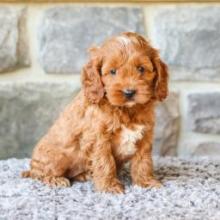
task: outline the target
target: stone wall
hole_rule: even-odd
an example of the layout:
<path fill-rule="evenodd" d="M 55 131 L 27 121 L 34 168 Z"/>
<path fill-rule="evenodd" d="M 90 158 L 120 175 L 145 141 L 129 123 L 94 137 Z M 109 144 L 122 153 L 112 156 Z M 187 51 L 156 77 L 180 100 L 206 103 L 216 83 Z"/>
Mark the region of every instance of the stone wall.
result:
<path fill-rule="evenodd" d="M 154 46 L 159 49 L 163 58 L 170 67 L 170 95 L 166 101 L 157 107 L 157 123 L 155 131 L 155 140 L 154 153 L 165 156 L 202 156 L 207 155 L 211 157 L 220 156 L 220 39 L 220 5 L 214 4 L 186 4 L 150 5 L 144 4 L 140 5 L 130 4 L 49 4 L 35 5 L 13 4 L 11 5 L 0 5 L 0 141 L 0 158 L 30 156 L 32 149 L 38 140 L 46 131 L 58 114 L 69 101 L 80 89 L 80 71 L 87 58 L 86 50 L 90 45 L 98 44 L 107 37 L 125 31 L 136 31 L 149 38 Z"/>

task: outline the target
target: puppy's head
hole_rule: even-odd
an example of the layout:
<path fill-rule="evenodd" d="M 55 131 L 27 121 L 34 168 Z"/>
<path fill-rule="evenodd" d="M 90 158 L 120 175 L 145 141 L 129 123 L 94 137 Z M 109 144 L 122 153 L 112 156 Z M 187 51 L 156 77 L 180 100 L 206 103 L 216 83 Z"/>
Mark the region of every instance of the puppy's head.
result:
<path fill-rule="evenodd" d="M 91 57 L 88 63 L 84 66 L 82 74 L 82 82 L 85 94 L 89 101 L 93 103 L 97 103 L 105 96 L 112 105 L 130 107 L 136 104 L 144 104 L 153 99 L 161 101 L 167 96 L 168 92 L 167 84 L 168 78 L 167 66 L 160 58 L 158 52 L 153 48 L 150 45 L 143 37 L 135 33 L 126 32 L 118 36 L 108 39 L 101 47 L 90 49 Z"/>

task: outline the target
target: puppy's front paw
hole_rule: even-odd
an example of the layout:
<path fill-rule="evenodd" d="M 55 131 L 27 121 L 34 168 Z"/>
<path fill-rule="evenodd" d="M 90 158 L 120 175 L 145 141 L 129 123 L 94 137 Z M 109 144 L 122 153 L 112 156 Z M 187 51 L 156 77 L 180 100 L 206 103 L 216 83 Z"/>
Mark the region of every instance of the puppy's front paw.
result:
<path fill-rule="evenodd" d="M 71 186 L 70 182 L 67 178 L 63 177 L 55 177 L 47 176 L 49 177 L 44 177 L 43 182 L 48 185 L 52 187 L 69 187 Z"/>
<path fill-rule="evenodd" d="M 123 183 L 122 185 L 120 181 L 116 179 L 117 180 L 115 180 L 110 184 L 111 185 L 106 188 L 106 192 L 115 193 L 124 193 L 124 188 Z"/>
<path fill-rule="evenodd" d="M 112 179 L 114 180 L 110 180 L 107 184 L 106 182 L 103 187 L 100 190 L 100 191 L 108 193 L 118 194 L 120 193 L 124 193 L 124 187 L 122 183 L 117 179 Z"/>
<path fill-rule="evenodd" d="M 163 186 L 160 181 L 157 180 L 153 178 L 150 178 L 143 181 L 137 181 L 132 184 L 134 184 L 144 188 L 148 187 L 151 188 L 159 188 Z"/>

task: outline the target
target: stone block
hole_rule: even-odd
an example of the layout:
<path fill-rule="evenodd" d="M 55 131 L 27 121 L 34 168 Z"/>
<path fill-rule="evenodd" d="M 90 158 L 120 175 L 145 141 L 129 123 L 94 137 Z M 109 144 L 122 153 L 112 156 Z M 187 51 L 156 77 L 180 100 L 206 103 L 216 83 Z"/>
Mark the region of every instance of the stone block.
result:
<path fill-rule="evenodd" d="M 191 5 L 193 6 L 172 6 L 160 7 L 153 12 L 152 24 L 152 28 L 149 34 L 152 41 L 156 47 L 160 49 L 162 57 L 169 65 L 172 73 L 171 75 L 171 79 L 178 80 L 184 80 L 191 81 L 195 80 L 208 81 L 220 81 L 220 65 L 219 67 L 220 59 L 220 43 L 219 39 L 220 33 L 220 9 L 219 5 L 207 6 L 208 5 L 200 6 Z"/>
<path fill-rule="evenodd" d="M 219 103 L 220 97 L 220 92 L 198 92 L 200 93 L 196 93 L 190 94 L 188 96 L 188 124 L 192 131 L 203 133 L 216 134 L 220 134 L 220 101 Z"/>
<path fill-rule="evenodd" d="M 177 93 L 173 92 L 172 92 L 167 99 L 167 100 L 162 103 L 159 103 L 156 109 L 156 119 L 155 136 L 154 145 L 153 149 L 154 153 L 163 156 L 167 155 L 171 156 L 175 156 L 177 152 L 177 143 L 179 134 L 180 124 L 179 101 L 179 97 Z"/>
<path fill-rule="evenodd" d="M 43 68 L 46 73 L 63 74 L 68 74 L 79 73 L 87 57 L 87 51 L 90 46 L 99 44 L 108 37 L 125 31 L 133 31 L 141 33 L 144 33 L 143 13 L 140 8 L 126 7 L 78 7 L 66 6 L 62 7 L 59 6 L 48 9 L 44 13 L 38 29 L 39 34 L 38 38 L 39 44 L 39 59 Z"/>
<path fill-rule="evenodd" d="M 1 25 L 0 34 L 0 73 L 13 70 L 16 68 L 18 68 L 30 65 L 30 62 L 28 54 L 28 46 L 26 32 L 26 11 L 24 8 L 6 7 L 1 6 L 0 9 L 0 27 Z"/>
<path fill-rule="evenodd" d="M 0 158 L 14 157 L 18 157 L 18 158 L 30 156 L 35 145 L 46 132 L 60 112 L 76 93 L 79 89 L 79 85 L 75 85 L 71 83 L 48 83 L 44 82 L 42 83 L 21 83 L 17 84 L 9 83 L 0 85 Z"/>

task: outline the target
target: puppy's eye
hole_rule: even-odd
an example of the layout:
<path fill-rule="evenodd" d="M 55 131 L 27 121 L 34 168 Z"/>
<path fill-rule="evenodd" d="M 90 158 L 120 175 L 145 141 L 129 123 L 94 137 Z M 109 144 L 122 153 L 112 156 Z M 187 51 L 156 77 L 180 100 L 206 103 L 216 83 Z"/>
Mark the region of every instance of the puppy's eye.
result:
<path fill-rule="evenodd" d="M 116 73 L 116 69 L 111 69 L 110 72 L 111 75 L 115 75 Z"/>
<path fill-rule="evenodd" d="M 145 68 L 142 66 L 140 66 L 137 68 L 140 73 L 143 74 L 145 72 Z"/>

